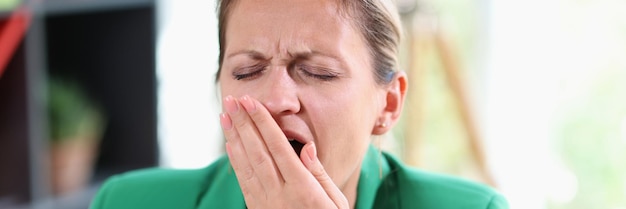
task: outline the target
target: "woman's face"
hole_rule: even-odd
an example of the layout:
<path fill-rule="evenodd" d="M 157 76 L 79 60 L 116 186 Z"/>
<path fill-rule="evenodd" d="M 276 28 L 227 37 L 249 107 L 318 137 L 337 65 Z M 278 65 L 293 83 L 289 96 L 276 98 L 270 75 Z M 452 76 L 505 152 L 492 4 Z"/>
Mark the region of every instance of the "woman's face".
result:
<path fill-rule="evenodd" d="M 345 19 L 338 14 L 338 5 L 333 1 L 305 0 L 260 0 L 258 1 L 238 1 L 230 14 L 226 30 L 226 38 L 222 68 L 219 77 L 222 95 L 238 97 L 248 95 L 260 101 L 270 112 L 287 137 L 303 141 L 314 141 L 317 147 L 319 158 L 328 174 L 340 188 L 344 187 L 349 179 L 358 178 L 362 158 L 370 140 L 370 136 L 384 107 L 385 90 L 375 83 L 367 46 L 359 32 Z"/>

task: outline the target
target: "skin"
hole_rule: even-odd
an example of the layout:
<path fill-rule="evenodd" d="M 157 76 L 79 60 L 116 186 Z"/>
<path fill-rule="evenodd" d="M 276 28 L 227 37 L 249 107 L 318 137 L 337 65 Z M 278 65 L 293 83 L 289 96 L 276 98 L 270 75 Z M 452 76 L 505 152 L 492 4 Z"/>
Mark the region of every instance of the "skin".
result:
<path fill-rule="evenodd" d="M 382 134 L 388 131 L 399 118 L 406 89 L 406 77 L 404 73 L 398 72 L 391 84 L 383 86 L 375 82 L 368 48 L 363 38 L 350 22 L 338 15 L 335 1 L 305 0 L 260 0 L 237 2 L 230 15 L 226 33 L 225 54 L 219 78 L 225 113 L 221 114 L 220 119 L 227 141 L 227 152 L 240 184 L 248 208 L 354 208 L 357 187 L 362 161 L 372 135 Z M 295 154 L 287 139 L 295 139 L 305 144 L 300 157 Z"/>

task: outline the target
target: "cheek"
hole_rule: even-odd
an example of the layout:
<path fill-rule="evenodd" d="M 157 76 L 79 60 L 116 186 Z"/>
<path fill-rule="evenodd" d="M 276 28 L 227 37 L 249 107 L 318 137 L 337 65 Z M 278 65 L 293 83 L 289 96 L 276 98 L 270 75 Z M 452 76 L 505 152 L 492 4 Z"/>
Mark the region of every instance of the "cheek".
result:
<path fill-rule="evenodd" d="M 232 80 L 231 78 L 225 77 L 221 77 L 220 80 L 220 89 L 221 97 L 225 97 L 229 95 L 231 95 L 236 98 L 242 97 L 243 96 L 247 94 L 254 97 L 255 96 L 249 93 L 253 93 L 256 91 L 249 91 L 247 86 L 245 85 L 237 84 L 236 81 Z"/>
<path fill-rule="evenodd" d="M 223 69 L 219 76 L 219 86 L 220 96 L 222 97 L 226 97 L 227 95 L 231 95 L 233 90 L 233 86 L 231 83 L 230 79 L 229 79 L 222 75 L 223 73 L 224 75 Z"/>
<path fill-rule="evenodd" d="M 359 153 L 359 150 L 353 149 L 360 149 L 369 143 L 373 121 L 375 121 L 376 103 L 372 96 L 375 92 L 365 91 L 362 90 L 358 91 L 343 91 L 339 93 L 334 93 L 330 98 L 328 93 L 324 98 L 317 98 L 313 96 L 304 97 L 308 100 L 303 101 L 303 105 L 309 106 L 307 109 L 310 120 L 310 127 L 317 137 L 317 142 L 322 149 L 320 154 L 324 154 L 330 156 L 347 155 L 350 153 Z M 355 152 L 346 152 L 348 150 Z"/>
<path fill-rule="evenodd" d="M 364 103 L 358 94 L 337 96 L 326 102 L 319 102 L 323 100 L 310 101 L 316 104 L 309 109 L 314 109 L 309 112 L 311 127 L 317 136 L 316 143 L 320 160 L 328 173 L 335 183 L 339 185 L 344 185 L 352 175 L 359 168 L 362 157 L 370 142 L 371 128 L 372 114 L 372 108 L 371 101 Z"/>

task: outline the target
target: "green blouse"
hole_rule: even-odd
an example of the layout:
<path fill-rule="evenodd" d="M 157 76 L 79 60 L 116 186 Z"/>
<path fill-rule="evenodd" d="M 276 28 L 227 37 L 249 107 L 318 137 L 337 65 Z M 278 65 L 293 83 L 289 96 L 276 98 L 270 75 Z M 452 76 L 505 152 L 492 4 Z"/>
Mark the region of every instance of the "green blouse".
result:
<path fill-rule="evenodd" d="M 146 169 L 112 177 L 104 183 L 91 205 L 91 209 L 123 209 L 127 208 L 174 209 L 207 209 L 211 208 L 226 209 L 242 209 L 246 208 L 243 196 L 240 190 L 235 174 L 230 165 L 227 157 L 222 157 L 205 169 L 189 170 Z M 450 209 L 505 209 L 509 206 L 503 196 L 485 186 L 456 178 L 422 171 L 407 167 L 385 152 L 381 153 L 371 145 L 364 159 L 358 186 L 358 194 L 355 209 L 378 208 L 390 209 L 401 208 Z"/>

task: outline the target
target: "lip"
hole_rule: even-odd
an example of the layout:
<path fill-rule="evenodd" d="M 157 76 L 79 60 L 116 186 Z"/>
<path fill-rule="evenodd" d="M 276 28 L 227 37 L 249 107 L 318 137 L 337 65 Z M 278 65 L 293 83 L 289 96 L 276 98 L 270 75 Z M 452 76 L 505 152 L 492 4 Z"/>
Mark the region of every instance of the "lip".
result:
<path fill-rule="evenodd" d="M 299 142 L 303 144 L 307 144 L 308 142 L 313 141 L 309 138 L 307 138 L 303 136 L 304 135 L 298 133 L 298 132 L 287 129 L 284 129 L 282 130 L 287 139 L 294 139 Z"/>

